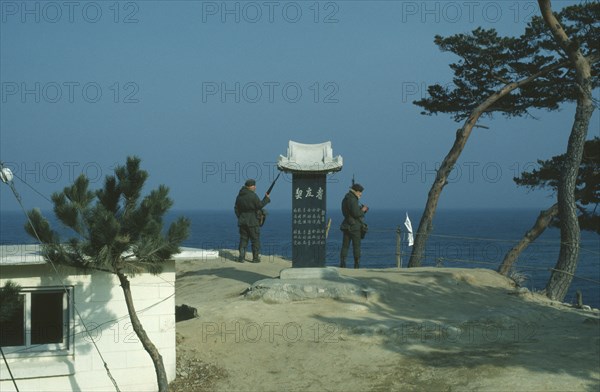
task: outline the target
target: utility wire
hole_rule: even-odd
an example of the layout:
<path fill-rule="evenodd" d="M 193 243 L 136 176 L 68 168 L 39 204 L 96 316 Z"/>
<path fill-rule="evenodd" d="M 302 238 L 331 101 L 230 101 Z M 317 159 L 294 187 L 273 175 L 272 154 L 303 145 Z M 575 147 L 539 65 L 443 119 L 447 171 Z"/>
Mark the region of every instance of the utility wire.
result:
<path fill-rule="evenodd" d="M 107 372 L 108 375 L 118 392 L 119 388 L 111 373 L 105 360 L 96 344 L 96 340 L 91 335 L 90 330 L 84 322 L 82 317 L 74 303 L 72 304 L 82 324 L 84 331 L 79 333 L 85 333 L 89 338 L 99 355 Z M 19 194 L 11 181 L 9 185 L 27 218 L 29 224 L 32 228 L 36 237 L 40 244 L 43 244 L 26 212 Z M 165 298 L 140 310 L 136 310 L 136 314 L 141 314 L 148 310 L 173 297 L 174 297 L 175 293 Z M 49 202 L 52 203 L 50 199 L 36 189 L 21 178 L 13 174 L 14 178 L 15 176 L 36 193 Z M 111 320 L 95 326 L 92 330 L 95 330 L 100 327 L 109 323 L 119 321 L 128 318 L 129 314 L 124 316 Z M 158 278 L 173 287 L 175 287 L 174 283 L 167 280 L 159 275 L 154 275 Z M 49 260 L 55 272 L 62 282 L 62 278 L 57 269 L 51 260 Z M 36 347 L 32 346 L 21 350 L 15 351 L 16 353 L 21 352 L 25 352 Z M 69 293 L 63 283 L 63 288 L 69 298 Z M 144 285 L 140 285 L 132 284 L 132 286 L 146 286 Z M 105 272 L 110 273 L 110 271 L 106 271 Z M 76 337 L 78 333 L 73 336 Z"/>
<path fill-rule="evenodd" d="M 17 175 L 16 176 L 13 172 L 13 176 L 17 178 L 31 189 L 40 196 L 51 204 L 53 204 L 52 200 L 47 197 L 42 193 L 40 192 L 34 187 Z M 172 286 L 175 287 L 175 285 L 171 282 L 158 275 L 156 275 L 157 277 Z M 17 199 L 20 203 L 21 202 L 20 197 L 17 192 L 16 197 L 17 195 Z M 3 165 L 1 161 L 0 163 L 0 167 Z M 104 272 L 112 273 L 113 272 L 107 271 Z M 24 208 L 21 205 L 22 209 Z M 15 190 L 13 190 L 14 194 Z M 132 284 L 132 286 L 136 286 L 134 285 Z M 39 237 L 38 240 L 39 242 Z"/>
<path fill-rule="evenodd" d="M 18 387 L 15 379 L 13 375 L 8 362 L 3 351 L 1 345 L 0 347 L 0 352 L 5 363 L 10 376 L 14 386 L 17 392 L 19 392 L 19 388 Z"/>
<path fill-rule="evenodd" d="M 46 196 L 33 187 L 20 177 L 17 175 L 13 173 L 13 175 L 14 177 L 19 179 L 20 181 L 26 185 L 36 193 L 44 199 L 51 203 L 53 202 Z"/>
<path fill-rule="evenodd" d="M 121 321 L 129 318 L 129 314 L 128 314 L 106 321 L 102 322 L 101 324 L 97 324 L 93 323 L 93 327 L 89 328 L 85 331 L 74 334 L 74 338 L 80 335 L 85 334 L 87 331 L 92 332 L 106 325 L 113 325 Z M 136 312 L 136 314 L 140 314 L 166 301 L 175 296 L 175 294 L 172 294 L 167 297 Z M 14 351 L 14 353 L 23 353 L 27 352 L 32 349 L 42 346 L 43 345 L 35 345 L 23 349 Z M 95 338 L 91 337 L 91 333 L 87 333 L 91 340 L 95 341 L 100 339 L 100 336 Z"/>
<path fill-rule="evenodd" d="M 522 239 L 509 239 L 489 238 L 481 237 L 463 236 L 455 235 L 435 234 L 431 233 L 427 235 L 430 237 L 451 238 L 465 240 L 481 241 L 496 242 L 508 242 L 517 243 Z M 369 228 L 369 232 L 397 232 L 397 228 L 375 228 L 371 229 L 371 225 Z M 544 243 L 557 245 L 564 244 L 559 241 L 558 242 L 549 240 L 537 240 L 531 243 L 543 244 Z M 586 248 L 579 247 L 579 249 L 590 253 L 600 255 L 600 252 L 591 250 Z M 413 235 L 424 235 L 413 231 Z"/>
<path fill-rule="evenodd" d="M 114 386 L 117 392 L 121 392 L 115 380 L 110 371 L 106 362 L 95 341 L 91 336 L 81 315 L 74 301 L 72 301 L 74 309 L 86 333 L 90 338 L 107 372 L 107 374 Z M 14 185 L 13 181 L 6 182 L 11 189 L 17 201 L 25 215 L 32 230 L 35 236 L 41 245 L 43 244 L 31 220 L 24 207 L 20 196 Z M 71 294 L 65 285 L 62 277 L 52 260 L 48 258 L 48 260 L 57 277 L 58 277 L 70 303 L 71 303 Z"/>

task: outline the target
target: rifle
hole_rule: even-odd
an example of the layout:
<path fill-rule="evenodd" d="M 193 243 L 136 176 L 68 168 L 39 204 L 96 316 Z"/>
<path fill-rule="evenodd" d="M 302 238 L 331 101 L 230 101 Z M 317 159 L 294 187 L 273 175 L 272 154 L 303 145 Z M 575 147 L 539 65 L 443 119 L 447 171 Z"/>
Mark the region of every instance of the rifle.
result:
<path fill-rule="evenodd" d="M 277 176 L 272 183 L 268 189 L 266 193 L 270 195 L 271 192 L 273 188 L 281 173 L 280 171 Z"/>
<path fill-rule="evenodd" d="M 257 213 L 259 221 L 259 225 L 262 227 L 264 225 L 266 218 L 267 214 L 266 210 L 262 209 L 257 212 Z M 275 184 L 281 173 L 280 171 L 277 176 L 272 183 L 265 194 L 270 195 L 271 192 Z"/>
<path fill-rule="evenodd" d="M 355 180 L 354 175 L 353 173 L 352 182 L 352 186 L 356 185 L 355 184 Z M 362 209 L 364 205 L 363 204 L 359 204 L 360 208 Z M 366 205 L 367 211 L 365 211 L 366 213 L 368 210 L 368 205 L 367 207 Z"/>

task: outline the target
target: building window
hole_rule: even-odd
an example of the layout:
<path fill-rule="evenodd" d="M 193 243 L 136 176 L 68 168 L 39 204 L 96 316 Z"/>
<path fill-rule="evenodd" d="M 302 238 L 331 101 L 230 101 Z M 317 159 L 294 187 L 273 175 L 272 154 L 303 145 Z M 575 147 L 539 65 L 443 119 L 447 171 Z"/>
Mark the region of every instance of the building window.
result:
<path fill-rule="evenodd" d="M 72 288 L 68 287 L 66 291 L 63 287 L 58 288 L 22 289 L 19 298 L 19 303 L 16 310 L 9 319 L 0 321 L 0 344 L 6 353 L 19 353 L 67 351 L 72 347 L 71 341 L 72 337 L 71 329 L 73 325 L 72 318 Z"/>

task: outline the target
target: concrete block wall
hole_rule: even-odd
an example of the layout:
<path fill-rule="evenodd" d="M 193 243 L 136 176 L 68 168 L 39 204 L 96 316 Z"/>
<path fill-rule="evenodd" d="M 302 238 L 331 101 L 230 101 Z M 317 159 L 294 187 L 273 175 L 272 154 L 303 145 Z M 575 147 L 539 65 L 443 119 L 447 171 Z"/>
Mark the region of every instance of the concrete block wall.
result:
<path fill-rule="evenodd" d="M 106 391 L 115 389 L 107 373 L 101 358 L 93 343 L 97 346 L 121 391 L 157 391 L 156 374 L 151 359 L 140 343 L 131 325 L 123 293 L 116 276 L 105 272 L 95 271 L 83 274 L 69 268 L 61 268 L 62 283 L 49 265 L 0 265 L 0 286 L 10 279 L 24 287 L 73 287 L 73 297 L 78 314 L 74 311 L 72 319 L 73 347 L 65 353 L 8 354 L 8 362 L 20 390 L 52 391 L 65 390 Z M 175 273 L 174 262 L 165 263 L 164 272 L 160 275 L 142 274 L 130 279 L 132 293 L 137 313 L 146 332 L 161 354 L 170 381 L 175 378 L 176 360 L 175 325 Z M 0 360 L 0 392 L 15 391 L 4 362 Z M 83 322 L 89 331 L 89 335 L 84 331 Z"/>

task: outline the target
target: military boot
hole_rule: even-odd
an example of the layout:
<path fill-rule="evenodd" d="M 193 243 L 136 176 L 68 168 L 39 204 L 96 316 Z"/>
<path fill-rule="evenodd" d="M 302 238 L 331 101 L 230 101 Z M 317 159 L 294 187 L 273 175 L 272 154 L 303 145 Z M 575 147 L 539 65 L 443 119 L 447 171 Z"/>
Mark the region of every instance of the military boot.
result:
<path fill-rule="evenodd" d="M 253 256 L 252 263 L 259 263 L 261 262 L 260 257 L 260 255 L 258 251 L 254 251 L 253 249 Z"/>
<path fill-rule="evenodd" d="M 354 262 L 354 269 L 359 269 L 359 265 L 360 259 L 355 259 Z"/>
<path fill-rule="evenodd" d="M 240 249 L 239 252 L 239 254 L 237 262 L 242 263 L 244 263 L 245 259 L 246 249 Z"/>

